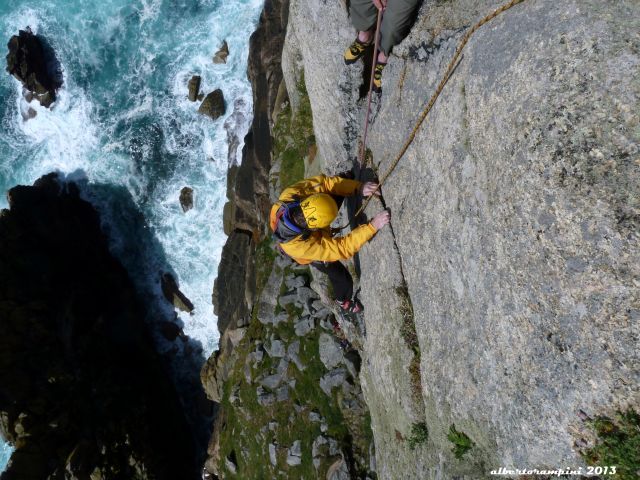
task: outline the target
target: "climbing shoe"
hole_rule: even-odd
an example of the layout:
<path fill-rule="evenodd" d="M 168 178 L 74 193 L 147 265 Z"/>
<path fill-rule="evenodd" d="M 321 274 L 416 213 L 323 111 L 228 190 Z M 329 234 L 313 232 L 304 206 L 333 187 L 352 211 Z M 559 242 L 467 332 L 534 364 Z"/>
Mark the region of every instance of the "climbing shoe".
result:
<path fill-rule="evenodd" d="M 363 306 L 357 298 L 353 300 L 337 301 L 336 302 L 343 312 L 347 314 L 352 314 L 359 313 L 363 311 Z"/>
<path fill-rule="evenodd" d="M 344 57 L 344 61 L 346 65 L 352 64 L 359 60 L 365 53 L 367 49 L 371 44 L 371 42 L 367 43 L 361 42 L 357 37 L 350 46 L 345 50 Z"/>
<path fill-rule="evenodd" d="M 375 67 L 373 79 L 373 91 L 377 93 L 381 93 L 382 89 L 382 74 L 383 70 L 387 63 L 377 63 Z"/>

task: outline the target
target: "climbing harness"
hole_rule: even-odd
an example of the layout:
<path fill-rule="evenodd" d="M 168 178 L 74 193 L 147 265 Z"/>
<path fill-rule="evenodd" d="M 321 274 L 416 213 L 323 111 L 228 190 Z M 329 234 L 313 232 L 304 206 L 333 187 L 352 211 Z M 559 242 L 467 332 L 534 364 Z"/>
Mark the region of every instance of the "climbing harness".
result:
<path fill-rule="evenodd" d="M 396 167 L 400 160 L 404 155 L 413 141 L 421 125 L 431 110 L 446 84 L 452 75 L 458 62 L 463 49 L 466 45 L 473 34 L 482 26 L 510 8 L 524 1 L 525 0 L 513 0 L 503 5 L 471 27 L 463 37 L 455 52 L 453 57 L 450 62 L 444 75 L 427 105 L 421 113 L 412 131 L 392 163 L 390 167 L 379 180 L 377 188 L 371 194 L 363 203 L 354 216 L 355 219 L 364 211 L 375 194 L 381 187 Z M 364 161 L 366 149 L 366 136 L 368 129 L 368 121 L 369 117 L 371 89 L 370 88 L 365 127 L 361 151 L 360 166 L 364 167 Z M 380 24 L 381 13 L 379 10 L 378 17 L 378 28 Z M 376 51 L 377 49 L 377 36 L 378 34 L 376 30 Z M 374 69 L 376 56 L 374 51 Z"/>

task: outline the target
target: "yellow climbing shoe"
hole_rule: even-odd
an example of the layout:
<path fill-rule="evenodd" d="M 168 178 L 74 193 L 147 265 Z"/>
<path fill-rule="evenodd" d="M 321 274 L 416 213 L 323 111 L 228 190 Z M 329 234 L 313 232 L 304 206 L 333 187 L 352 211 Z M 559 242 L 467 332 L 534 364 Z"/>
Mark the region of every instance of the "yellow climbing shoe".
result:
<path fill-rule="evenodd" d="M 344 57 L 344 61 L 346 65 L 352 64 L 359 60 L 364 54 L 369 46 L 371 45 L 371 42 L 367 43 L 361 42 L 357 37 L 352 44 L 345 50 Z"/>
<path fill-rule="evenodd" d="M 382 89 L 382 74 L 383 70 L 387 63 L 377 63 L 374 71 L 373 82 L 373 91 L 377 93 L 381 93 Z"/>

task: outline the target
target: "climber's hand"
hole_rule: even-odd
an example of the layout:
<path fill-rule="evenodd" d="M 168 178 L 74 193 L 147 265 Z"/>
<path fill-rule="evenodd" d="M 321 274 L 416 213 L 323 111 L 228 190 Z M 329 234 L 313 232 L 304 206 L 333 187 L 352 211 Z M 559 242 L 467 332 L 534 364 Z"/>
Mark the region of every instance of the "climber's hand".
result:
<path fill-rule="evenodd" d="M 373 194 L 377 196 L 380 196 L 380 192 L 378 188 L 378 184 L 373 182 L 366 182 L 362 185 L 361 190 L 361 195 L 367 197 Z"/>
<path fill-rule="evenodd" d="M 384 210 L 373 217 L 370 223 L 377 230 L 379 230 L 390 222 L 390 213 L 388 210 Z"/>
<path fill-rule="evenodd" d="M 378 10 L 383 10 L 386 8 L 387 0 L 372 0 L 375 6 Z"/>

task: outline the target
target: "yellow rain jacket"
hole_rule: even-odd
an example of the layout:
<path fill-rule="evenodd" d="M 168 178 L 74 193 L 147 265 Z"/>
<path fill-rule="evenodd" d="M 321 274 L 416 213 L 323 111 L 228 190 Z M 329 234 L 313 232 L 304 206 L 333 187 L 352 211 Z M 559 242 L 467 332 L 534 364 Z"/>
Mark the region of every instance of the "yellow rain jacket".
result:
<path fill-rule="evenodd" d="M 330 262 L 349 259 L 362 248 L 362 246 L 374 236 L 376 229 L 369 223 L 357 227 L 344 237 L 332 237 L 329 228 L 312 231 L 311 235 L 305 239 L 300 236 L 279 244 L 283 251 L 299 264 L 308 264 L 315 261 Z M 279 197 L 279 202 L 273 205 L 270 214 L 270 221 L 271 229 L 275 231 L 277 223 L 277 214 L 282 204 L 300 200 L 317 193 L 324 193 L 342 196 L 352 196 L 359 192 L 361 182 L 340 177 L 328 177 L 323 174 L 300 181 L 284 190 Z"/>

